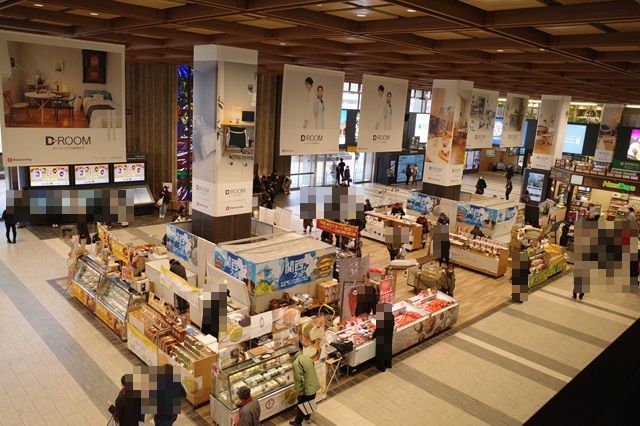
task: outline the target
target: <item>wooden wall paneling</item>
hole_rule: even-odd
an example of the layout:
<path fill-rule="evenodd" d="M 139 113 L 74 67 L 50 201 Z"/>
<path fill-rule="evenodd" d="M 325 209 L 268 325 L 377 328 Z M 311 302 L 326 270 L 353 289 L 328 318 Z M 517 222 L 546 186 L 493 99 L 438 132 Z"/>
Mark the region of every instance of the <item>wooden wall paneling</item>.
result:
<path fill-rule="evenodd" d="M 126 80 L 126 107 L 131 113 L 126 116 L 127 153 L 143 153 L 147 155 L 147 177 L 149 185 L 155 197 L 159 196 L 163 182 L 172 182 L 174 190 L 176 185 L 177 138 L 176 131 L 177 103 L 177 64 L 139 63 L 127 62 L 125 68 Z"/>
<path fill-rule="evenodd" d="M 256 114 L 256 138 L 255 161 L 258 166 L 258 173 L 261 175 L 269 175 L 273 169 L 276 143 L 275 143 L 277 131 L 279 127 L 279 97 L 278 76 L 273 74 L 259 74 L 258 79 Z"/>

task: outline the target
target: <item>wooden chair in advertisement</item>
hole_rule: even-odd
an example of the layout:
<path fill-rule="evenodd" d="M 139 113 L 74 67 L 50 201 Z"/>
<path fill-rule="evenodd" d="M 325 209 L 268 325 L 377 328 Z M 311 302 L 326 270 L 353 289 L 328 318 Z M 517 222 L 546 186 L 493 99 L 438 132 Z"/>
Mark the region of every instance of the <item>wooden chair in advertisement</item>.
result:
<path fill-rule="evenodd" d="M 14 102 L 12 94 L 10 90 L 4 90 L 3 93 L 3 97 L 8 107 L 9 111 L 9 124 L 13 124 L 14 114 L 14 110 L 25 110 L 27 118 L 29 118 L 28 104 L 26 102 L 22 102 L 16 103 Z"/>

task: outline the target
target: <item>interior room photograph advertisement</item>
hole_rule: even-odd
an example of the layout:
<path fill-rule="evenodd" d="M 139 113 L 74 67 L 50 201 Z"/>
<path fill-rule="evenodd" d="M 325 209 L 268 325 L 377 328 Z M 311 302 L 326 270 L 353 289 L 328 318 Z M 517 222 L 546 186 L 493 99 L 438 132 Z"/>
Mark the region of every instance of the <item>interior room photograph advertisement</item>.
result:
<path fill-rule="evenodd" d="M 402 147 L 402 140 L 408 81 L 397 79 L 364 74 L 363 78 L 361 107 L 359 125 L 358 148 L 359 152 L 387 152 L 400 151 Z"/>
<path fill-rule="evenodd" d="M 194 160 L 193 164 L 194 200 L 195 206 L 198 210 L 211 216 L 217 217 L 251 212 L 252 204 L 252 177 L 254 160 L 255 134 L 255 115 L 257 84 L 257 52 L 251 50 L 219 47 L 215 52 L 207 52 L 207 46 L 202 46 L 194 63 L 194 129 L 193 142 Z M 231 60 L 207 60 L 207 53 L 213 54 L 209 58 L 228 58 Z"/>
<path fill-rule="evenodd" d="M 504 114 L 502 125 L 502 133 L 500 139 L 500 147 L 520 147 L 522 142 L 522 138 L 525 119 L 529 96 L 516 94 L 512 93 L 508 93 L 506 99 L 506 103 L 504 107 Z"/>
<path fill-rule="evenodd" d="M 3 116 L 1 120 L 4 144 L 5 164 L 18 165 L 36 164 L 41 165 L 67 163 L 71 161 L 86 162 L 125 161 L 124 114 L 124 46 L 64 39 L 2 31 L 0 35 L 0 65 L 2 70 Z M 32 142 L 25 145 L 25 139 Z"/>
<path fill-rule="evenodd" d="M 341 109 L 343 92 L 344 72 L 296 66 L 286 64 L 284 68 L 281 110 L 281 124 L 280 155 L 321 154 L 338 153 L 339 149 Z"/>

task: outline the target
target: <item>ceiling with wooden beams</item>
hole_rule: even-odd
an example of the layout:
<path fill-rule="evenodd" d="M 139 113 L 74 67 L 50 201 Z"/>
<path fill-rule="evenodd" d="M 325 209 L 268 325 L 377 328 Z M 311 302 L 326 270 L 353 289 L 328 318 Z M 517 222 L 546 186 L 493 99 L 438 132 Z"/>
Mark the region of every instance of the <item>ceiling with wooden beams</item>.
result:
<path fill-rule="evenodd" d="M 359 81 L 363 72 L 408 79 L 413 88 L 429 88 L 435 78 L 474 80 L 476 87 L 529 94 L 535 97 L 544 94 L 570 95 L 577 101 L 640 103 L 640 0 L 352 0 L 348 1 L 270 0 L 53 0 L 39 1 L 0 0 L 0 28 L 74 38 L 126 44 L 127 58 L 132 61 L 189 64 L 192 59 L 193 45 L 213 43 L 259 50 L 261 72 L 278 73 L 286 63 L 343 70 L 348 81 Z"/>

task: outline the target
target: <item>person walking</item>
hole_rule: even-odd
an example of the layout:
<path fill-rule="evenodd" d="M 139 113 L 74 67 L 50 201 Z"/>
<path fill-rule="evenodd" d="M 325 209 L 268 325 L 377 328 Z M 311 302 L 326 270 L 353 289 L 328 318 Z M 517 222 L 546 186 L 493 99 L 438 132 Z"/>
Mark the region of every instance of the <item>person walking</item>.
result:
<path fill-rule="evenodd" d="M 237 395 L 240 400 L 238 405 L 239 411 L 234 421 L 234 425 L 239 426 L 259 426 L 261 425 L 260 421 L 261 409 L 257 399 L 253 399 L 251 395 L 251 390 L 247 386 L 243 386 L 237 390 Z"/>
<path fill-rule="evenodd" d="M 343 181 L 347 183 L 347 186 L 350 186 L 351 178 L 349 166 L 346 166 L 343 173 Z"/>
<path fill-rule="evenodd" d="M 400 251 L 400 247 L 390 243 L 387 243 L 386 245 L 390 256 L 390 260 L 392 261 L 395 260 L 398 255 Z"/>
<path fill-rule="evenodd" d="M 5 209 L 2 214 L 2 218 L 5 222 L 6 234 L 7 242 L 15 244 L 16 242 L 16 221 L 14 215 L 10 213 Z M 10 235 L 11 231 L 13 235 L 13 240 L 11 240 Z"/>
<path fill-rule="evenodd" d="M 344 181 L 345 162 L 344 162 L 342 158 L 340 158 L 337 167 L 337 183 Z"/>
<path fill-rule="evenodd" d="M 164 218 L 166 214 L 167 210 L 167 207 L 170 201 L 170 192 L 167 186 L 165 185 L 162 190 L 160 196 L 160 197 L 157 203 L 159 208 L 159 216 L 160 218 Z"/>
<path fill-rule="evenodd" d="M 412 165 L 407 164 L 405 172 L 407 179 L 407 185 L 408 185 L 412 184 L 413 178 L 413 172 L 411 166 Z"/>
<path fill-rule="evenodd" d="M 505 199 L 508 200 L 509 200 L 509 196 L 513 188 L 513 185 L 511 180 L 507 180 L 507 182 L 505 186 Z"/>
<path fill-rule="evenodd" d="M 318 378 L 313 361 L 308 356 L 303 354 L 302 349 L 302 344 L 299 342 L 299 350 L 293 347 L 290 348 L 289 355 L 294 358 L 293 362 L 294 382 L 294 388 L 298 395 L 296 415 L 295 419 L 289 423 L 292 426 L 301 426 L 303 419 L 309 421 L 311 416 L 309 408 L 315 406 L 315 396 L 320 387 Z M 304 403 L 310 402 L 309 405 Z"/>
<path fill-rule="evenodd" d="M 476 185 L 476 194 L 483 195 L 485 190 L 487 187 L 486 181 L 481 177 L 480 177 L 477 182 Z"/>
<path fill-rule="evenodd" d="M 180 411 L 181 399 L 187 395 L 179 379 L 175 381 L 173 367 L 170 363 L 162 366 L 158 367 L 159 371 L 157 377 L 156 405 L 157 411 L 154 417 L 154 422 L 155 426 L 171 426 L 175 422 Z"/>
<path fill-rule="evenodd" d="M 121 376 L 121 388 L 113 405 L 110 400 L 108 410 L 112 414 L 114 422 L 121 426 L 138 426 L 142 414 L 141 407 L 141 397 L 135 393 L 133 389 L 133 376 L 129 374 Z"/>
<path fill-rule="evenodd" d="M 393 335 L 395 323 L 391 303 L 378 303 L 376 306 L 376 311 L 375 315 L 376 321 L 376 328 L 373 335 L 376 343 L 375 350 L 375 362 L 377 370 L 384 372 L 388 368 L 392 368 L 392 351 Z"/>
<path fill-rule="evenodd" d="M 416 223 L 422 226 L 422 247 L 425 248 L 426 243 L 428 234 L 429 232 L 429 223 L 427 218 L 425 212 L 421 212 L 419 217 L 416 219 Z"/>

